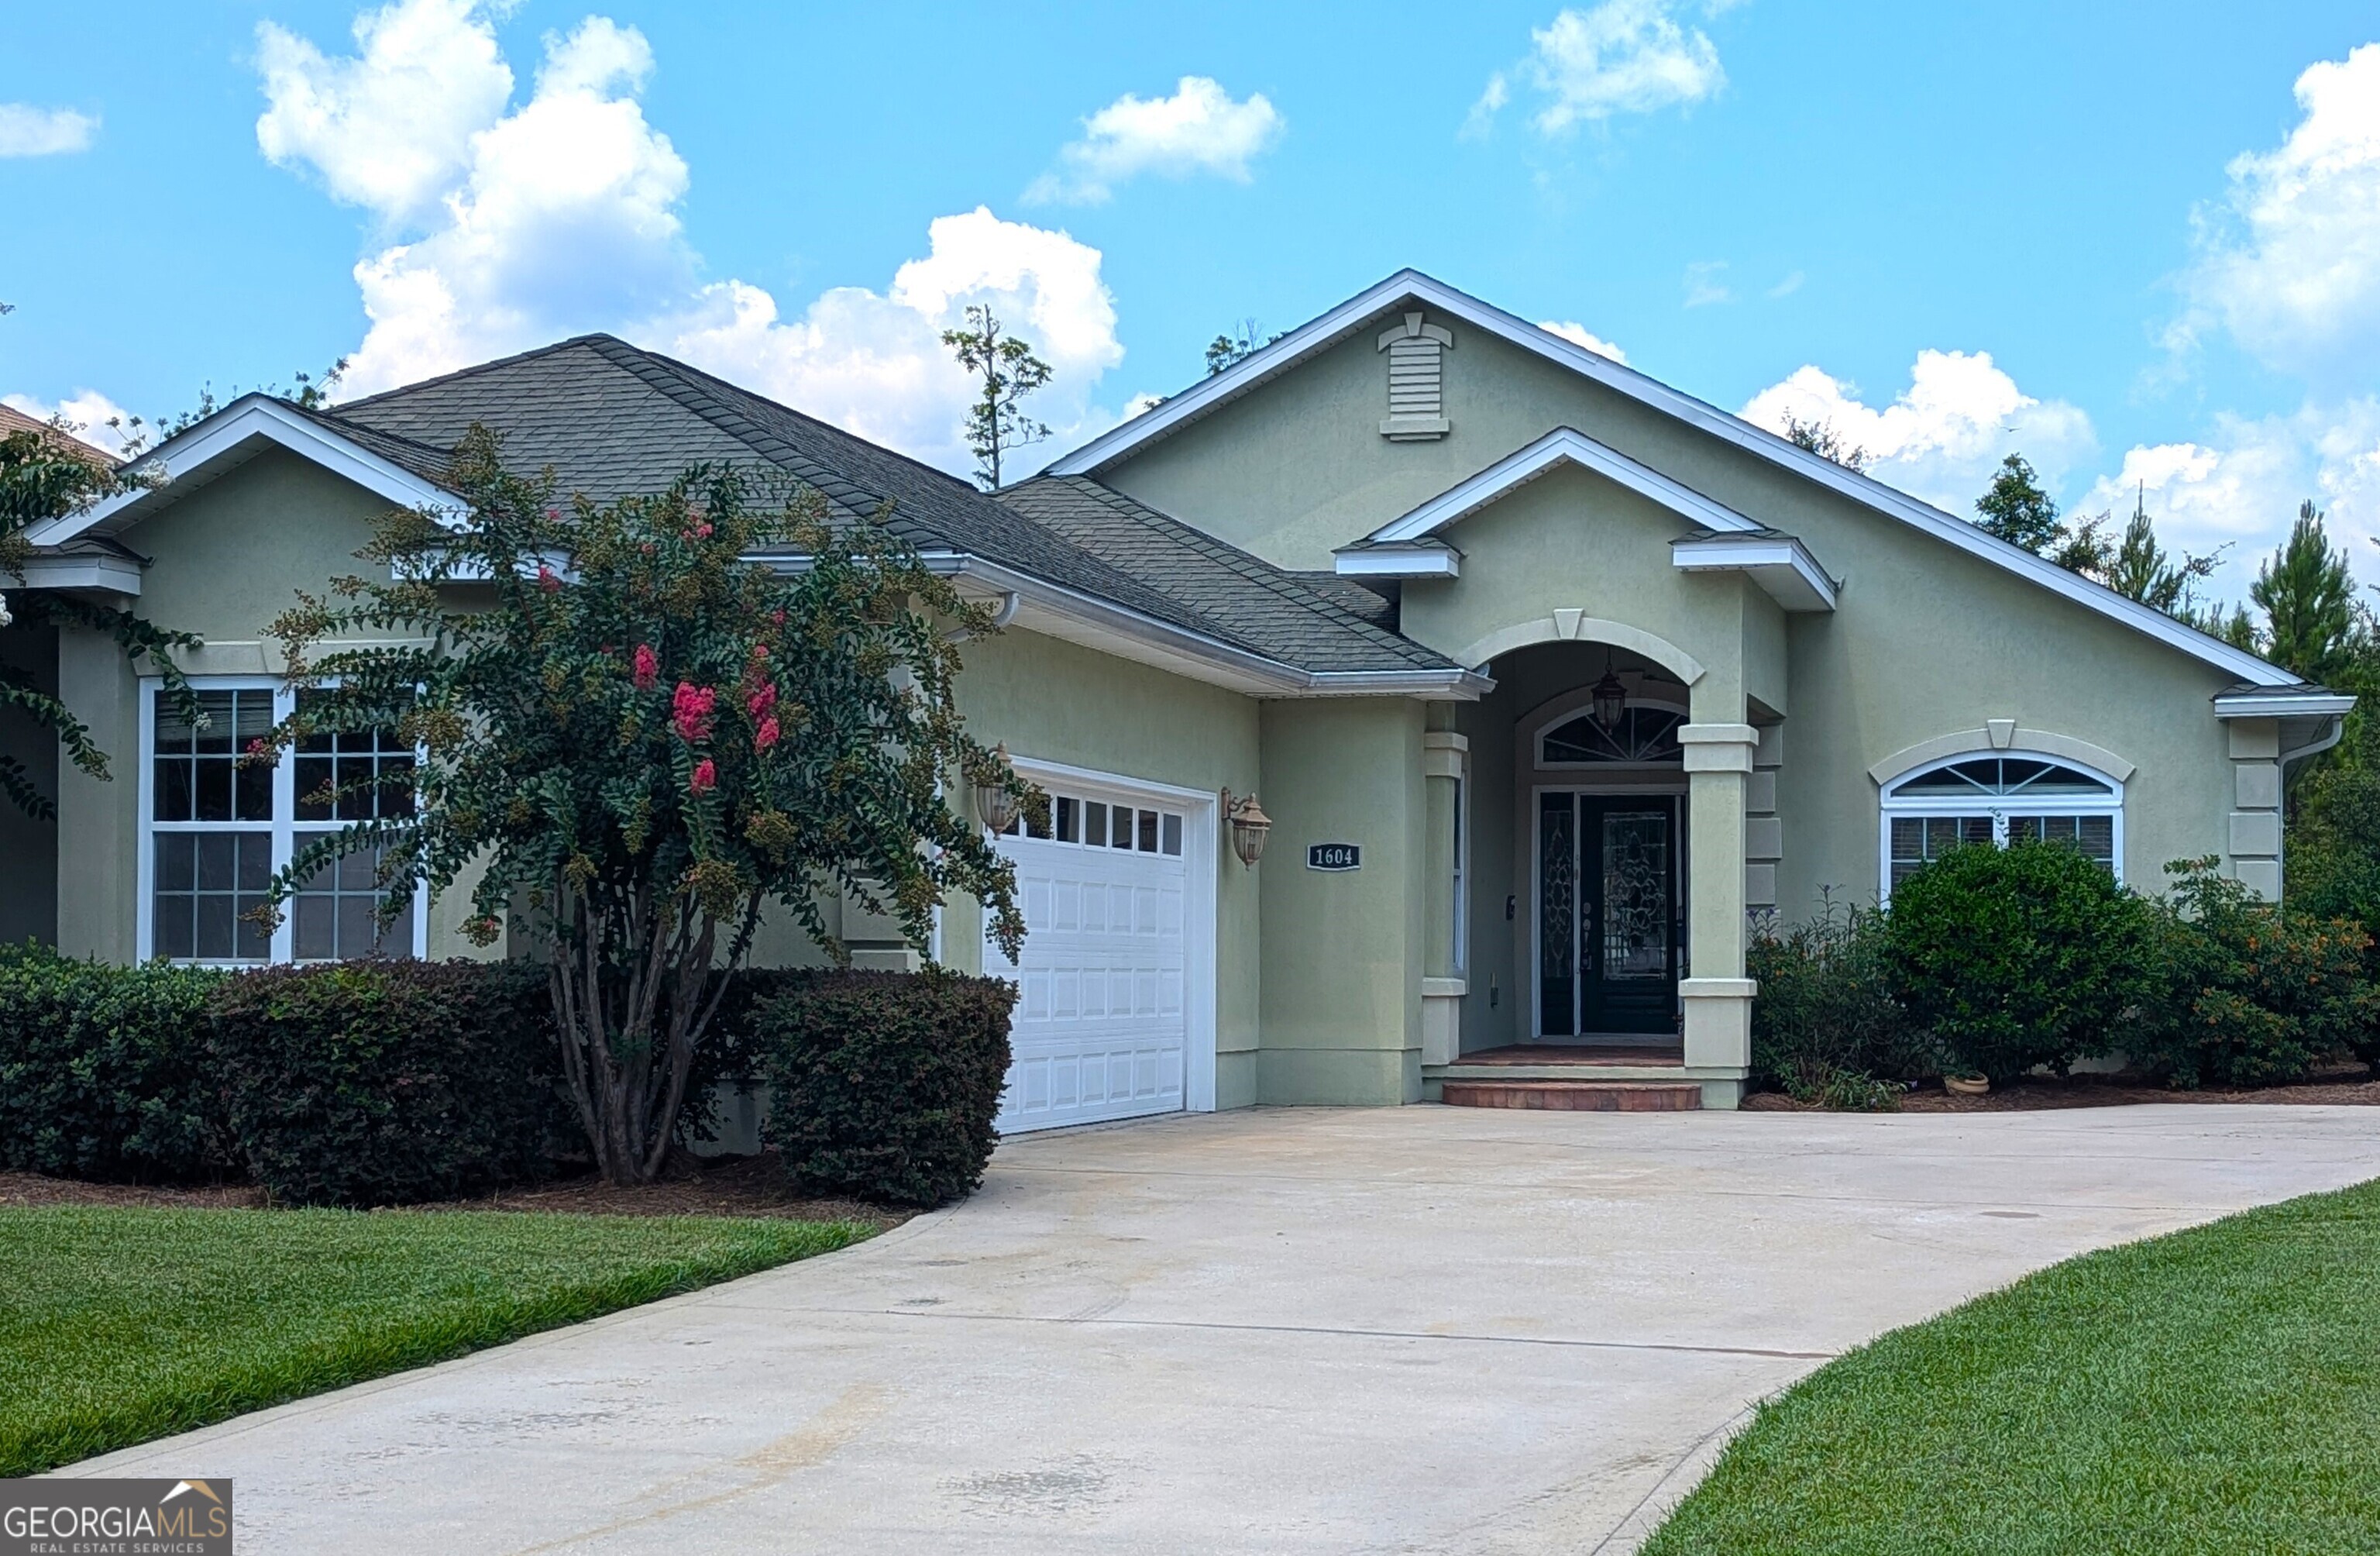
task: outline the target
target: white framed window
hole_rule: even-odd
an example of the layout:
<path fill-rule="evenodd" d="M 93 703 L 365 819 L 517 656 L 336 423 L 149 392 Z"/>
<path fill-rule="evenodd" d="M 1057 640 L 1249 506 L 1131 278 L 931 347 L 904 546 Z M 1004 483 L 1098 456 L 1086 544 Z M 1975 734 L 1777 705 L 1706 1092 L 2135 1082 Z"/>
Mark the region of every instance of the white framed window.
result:
<path fill-rule="evenodd" d="M 1177 810 L 1129 807 L 1051 792 L 1046 807 L 1038 816 L 1021 811 L 1002 835 L 1027 837 L 1038 840 L 1180 857 L 1184 850 L 1184 814 Z"/>
<path fill-rule="evenodd" d="M 422 957 L 428 954 L 425 894 L 416 892 L 411 912 L 384 928 L 376 921 L 375 853 L 349 855 L 317 871 L 285 905 L 282 924 L 269 935 L 248 916 L 263 905 L 271 877 L 313 839 L 358 819 L 395 814 L 412 798 L 401 777 L 418 758 L 390 732 L 315 736 L 271 767 L 240 763 L 249 744 L 295 711 L 297 693 L 272 677 L 192 677 L 205 723 L 195 726 L 155 678 L 142 681 L 138 951 L 140 957 L 219 965 L 338 959 L 367 954 Z M 338 796 L 326 805 L 319 791 L 384 777 L 395 785 Z"/>
<path fill-rule="evenodd" d="M 2119 881 L 2122 878 L 2122 785 L 2103 773 L 2066 760 L 2016 750 L 1956 756 L 1920 767 L 1885 785 L 1881 807 L 1881 880 L 1884 897 L 1905 877 L 1958 845 L 1985 843 L 2003 847 L 2022 838 L 2063 841 L 2106 867 Z"/>

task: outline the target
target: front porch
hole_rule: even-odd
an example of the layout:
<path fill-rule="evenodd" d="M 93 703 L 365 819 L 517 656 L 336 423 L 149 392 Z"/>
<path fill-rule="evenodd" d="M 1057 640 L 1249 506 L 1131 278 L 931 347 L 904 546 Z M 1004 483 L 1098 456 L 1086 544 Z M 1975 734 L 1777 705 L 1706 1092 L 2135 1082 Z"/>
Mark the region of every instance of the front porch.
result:
<path fill-rule="evenodd" d="M 1748 1076 L 1750 983 L 1742 977 L 1747 907 L 1774 900 L 1774 796 L 1777 710 L 1649 633 L 1582 616 L 1493 656 L 1494 692 L 1477 703 L 1446 708 L 1425 738 L 1433 876 L 1453 875 L 1458 889 L 1434 911 L 1423 992 L 1421 1094 L 1426 1100 L 1506 1107 L 1734 1108 Z"/>

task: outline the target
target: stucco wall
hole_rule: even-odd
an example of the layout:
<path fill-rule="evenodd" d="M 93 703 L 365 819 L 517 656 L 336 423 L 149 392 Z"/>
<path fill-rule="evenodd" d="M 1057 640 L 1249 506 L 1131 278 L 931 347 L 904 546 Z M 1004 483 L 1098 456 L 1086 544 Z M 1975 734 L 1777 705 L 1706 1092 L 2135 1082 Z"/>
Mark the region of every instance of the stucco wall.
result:
<path fill-rule="evenodd" d="M 1265 928 L 1258 1100 L 1269 1103 L 1369 1104 L 1415 1100 L 1420 1097 L 1420 983 L 1426 954 L 1426 906 L 1427 834 L 1422 750 L 1425 704 L 1406 699 L 1354 699 L 1267 702 L 1263 707 L 1264 806 L 1276 823 L 1260 874 Z M 1362 869 L 1339 874 L 1306 868 L 1310 844 L 1354 843 L 1362 846 Z"/>
<path fill-rule="evenodd" d="M 1557 426 L 1570 425 L 1759 521 L 1800 537 L 1843 586 L 1837 613 L 1781 616 L 1762 603 L 1725 609 L 1750 592 L 1730 578 L 1676 577 L 1667 553 L 1680 522 L 1605 481 L 1573 470 L 1547 477 L 1456 525 L 1448 536 L 1464 553 L 1462 579 L 1405 584 L 1404 630 L 1454 654 L 1498 628 L 1583 605 L 1674 640 L 1786 718 L 1779 799 L 1784 835 L 1778 906 L 1790 918 L 1815 909 L 1822 885 L 1864 900 L 1878 889 L 1878 796 L 1868 765 L 1912 744 L 2002 718 L 2109 748 L 2139 768 L 2126 792 L 2125 879 L 2158 890 L 2168 859 L 2226 851 L 2234 773 L 2209 699 L 2233 677 L 2117 621 L 1478 330 L 1453 323 L 1457 346 L 1444 357 L 1450 435 L 1437 442 L 1390 444 L 1378 435 L 1386 371 L 1366 331 L 1102 475 L 1109 483 L 1288 566 L 1328 568 L 1332 553 Z"/>

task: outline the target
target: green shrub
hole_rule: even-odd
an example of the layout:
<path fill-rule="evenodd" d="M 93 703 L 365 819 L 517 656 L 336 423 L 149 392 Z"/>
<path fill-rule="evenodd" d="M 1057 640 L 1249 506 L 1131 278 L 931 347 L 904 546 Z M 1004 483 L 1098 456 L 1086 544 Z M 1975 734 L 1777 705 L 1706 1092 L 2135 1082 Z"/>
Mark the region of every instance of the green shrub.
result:
<path fill-rule="evenodd" d="M 1918 1078 L 1939 1070 L 1926 1036 L 1911 1022 L 1894 993 L 1886 920 L 1880 910 L 1827 903 L 1816 918 L 1784 930 L 1764 927 L 1747 948 L 1747 972 L 1759 986 L 1752 1012 L 1752 1055 L 1755 1085 L 1785 1091 L 1802 1100 L 1826 1100 L 1829 1107 L 1850 1103 L 1865 1112 L 1896 1089 L 1883 1083 Z"/>
<path fill-rule="evenodd" d="M 761 1077 L 771 1089 L 764 1137 L 781 1149 L 788 1176 L 806 1189 L 929 1208 L 960 1197 L 978 1185 L 997 1137 L 993 1123 L 1010 1060 L 1008 1032 L 1015 986 L 1002 980 L 930 970 L 918 974 L 827 970 L 781 976 L 784 985 L 753 1005 L 752 1026 Z"/>
<path fill-rule="evenodd" d="M 154 965 L 132 968 L 67 959 L 42 948 L 0 949 L 0 1166 L 54 1175 L 103 1181 L 188 1181 L 223 1176 L 234 1161 L 227 1124 L 212 1097 L 205 1054 L 197 1040 L 206 1001 L 224 975 L 204 969 Z"/>
<path fill-rule="evenodd" d="M 1986 845 L 1959 847 L 1900 881 L 1894 890 L 1888 927 L 1897 989 L 1910 1015 L 1940 1043 L 1950 1064 L 2001 1084 L 2043 1064 L 2061 1074 L 2078 1057 L 2107 1049 L 2120 1018 L 2147 993 L 2152 935 L 2149 906 L 2115 881 L 2105 869 L 2065 845 L 2021 841 L 2004 849 Z"/>
<path fill-rule="evenodd" d="M 436 1199 L 542 1174 L 577 1130 L 560 1098 L 546 969 L 535 964 L 390 961 L 265 968 L 224 980 L 211 1013 L 210 1039 L 245 1166 L 276 1200 L 293 1204 L 368 1206 Z"/>
<path fill-rule="evenodd" d="M 2295 1079 L 2326 1056 L 2365 1044 L 2380 1012 L 2380 995 L 2366 977 L 2364 958 L 2373 938 L 2350 918 L 2318 919 L 2258 900 L 2240 882 L 2216 874 L 2219 860 L 2210 857 L 2168 865 L 2177 882 L 2157 914 L 2157 976 L 2125 1046 L 2135 1062 L 2162 1074 L 2176 1087 L 2266 1085 Z"/>

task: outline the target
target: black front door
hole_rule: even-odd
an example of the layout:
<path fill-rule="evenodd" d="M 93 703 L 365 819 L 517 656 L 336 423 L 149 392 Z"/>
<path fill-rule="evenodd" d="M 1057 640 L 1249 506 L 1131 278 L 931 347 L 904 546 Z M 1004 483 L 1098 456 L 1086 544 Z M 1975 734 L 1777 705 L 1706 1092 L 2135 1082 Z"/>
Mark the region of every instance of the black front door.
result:
<path fill-rule="evenodd" d="M 1673 1033 L 1677 1030 L 1678 897 L 1677 800 L 1671 796 L 1603 796 L 1552 792 L 1539 796 L 1537 930 L 1539 1034 L 1548 1038 L 1608 1033 Z"/>

